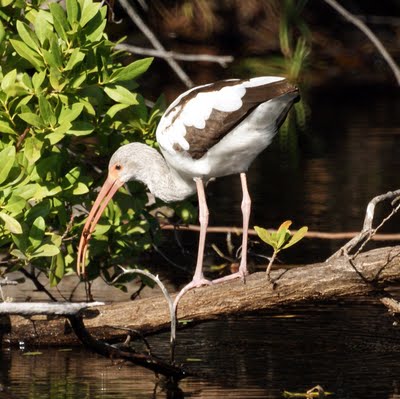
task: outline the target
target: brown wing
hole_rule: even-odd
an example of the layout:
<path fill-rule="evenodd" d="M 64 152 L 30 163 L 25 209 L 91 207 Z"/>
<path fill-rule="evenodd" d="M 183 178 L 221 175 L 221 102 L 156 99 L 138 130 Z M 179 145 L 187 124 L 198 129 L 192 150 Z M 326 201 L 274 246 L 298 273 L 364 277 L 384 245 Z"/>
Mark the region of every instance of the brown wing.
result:
<path fill-rule="evenodd" d="M 286 80 L 276 82 L 252 87 L 246 87 L 246 91 L 242 99 L 242 106 L 237 110 L 233 112 L 225 112 L 213 109 L 209 118 L 206 120 L 205 129 L 199 129 L 192 126 L 186 126 L 186 133 L 185 137 L 190 147 L 188 152 L 192 158 L 199 159 L 212 147 L 217 143 L 230 131 L 236 126 L 250 113 L 260 104 L 287 93 L 293 92 L 297 92 L 297 88 L 291 84 Z M 243 84 L 248 81 L 240 80 L 234 81 L 222 81 L 199 89 L 199 91 L 193 92 L 193 96 L 200 92 L 216 91 L 227 85 L 238 85 Z M 184 150 L 176 143 L 173 148 L 179 152 Z"/>

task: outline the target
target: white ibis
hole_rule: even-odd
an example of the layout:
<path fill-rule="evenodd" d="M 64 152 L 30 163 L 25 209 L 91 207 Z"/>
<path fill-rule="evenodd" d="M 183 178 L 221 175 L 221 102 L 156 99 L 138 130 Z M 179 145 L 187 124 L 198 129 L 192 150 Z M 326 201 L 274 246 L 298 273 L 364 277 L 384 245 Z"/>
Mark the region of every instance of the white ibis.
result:
<path fill-rule="evenodd" d="M 282 77 L 258 77 L 246 80 L 231 79 L 195 87 L 182 94 L 170 105 L 161 119 L 156 132 L 157 140 L 163 156 L 155 149 L 140 143 L 133 143 L 122 146 L 113 154 L 109 163 L 108 176 L 95 202 L 84 227 L 79 246 L 77 270 L 78 274 L 83 274 L 85 269 L 85 261 L 88 242 L 103 211 L 114 194 L 122 185 L 131 180 L 142 181 L 155 196 L 166 202 L 180 201 L 197 192 L 199 204 L 200 235 L 196 268 L 192 282 L 187 285 L 184 290 L 211 283 L 204 278 L 202 269 L 205 241 L 209 214 L 206 201 L 204 186 L 212 178 L 234 174 L 240 174 L 243 197 L 241 208 L 243 216 L 243 231 L 241 260 L 238 273 L 213 281 L 218 282 L 237 277 L 244 278 L 247 274 L 247 240 L 251 202 L 247 187 L 246 172 L 249 166 L 259 153 L 269 145 L 292 105 L 299 98 L 298 89 Z"/>

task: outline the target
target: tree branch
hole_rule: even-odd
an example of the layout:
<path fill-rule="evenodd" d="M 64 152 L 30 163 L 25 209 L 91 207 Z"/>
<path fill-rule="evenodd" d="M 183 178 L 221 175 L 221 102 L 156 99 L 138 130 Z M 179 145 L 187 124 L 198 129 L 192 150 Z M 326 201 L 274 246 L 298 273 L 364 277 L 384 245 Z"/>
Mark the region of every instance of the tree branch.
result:
<path fill-rule="evenodd" d="M 208 62 L 217 63 L 223 67 L 227 67 L 227 64 L 233 62 L 234 58 L 233 56 L 222 56 L 206 54 L 187 54 L 164 50 L 164 51 L 140 47 L 124 43 L 116 45 L 116 49 L 124 50 L 131 53 L 149 56 L 152 56 L 165 59 L 174 59 L 183 61 L 194 62 Z"/>
<path fill-rule="evenodd" d="M 330 232 L 310 231 L 307 232 L 306 238 L 310 238 L 334 240 L 352 239 L 360 234 L 359 232 Z M 196 232 L 200 232 L 200 226 L 189 224 L 179 224 L 161 223 L 160 226 L 162 230 L 191 231 Z M 207 233 L 228 233 L 240 235 L 242 234 L 242 227 L 218 226 L 208 226 Z M 380 241 L 395 241 L 400 240 L 400 234 L 376 234 L 370 238 L 373 240 Z M 248 234 L 252 236 L 257 236 L 255 229 L 249 229 Z M 292 234 L 298 230 L 291 230 Z M 273 229 L 267 229 L 270 231 L 277 231 Z"/>
<path fill-rule="evenodd" d="M 366 244 L 384 224 L 388 220 L 400 209 L 400 204 L 393 208 L 389 215 L 381 221 L 381 223 L 375 228 L 373 228 L 373 221 L 375 213 L 375 208 L 378 203 L 388 200 L 392 200 L 392 206 L 400 198 L 400 189 L 395 191 L 391 191 L 373 198 L 369 203 L 367 207 L 363 227 L 360 233 L 342 247 L 330 257 L 327 260 L 327 262 L 344 255 L 348 257 L 351 250 L 353 250 L 356 246 L 360 245 L 359 250 L 351 257 L 354 258 L 359 254 Z"/>
<path fill-rule="evenodd" d="M 128 0 L 119 0 L 119 2 L 122 7 L 131 19 L 135 24 L 142 32 L 156 49 L 162 52 L 166 52 L 166 50 L 158 39 L 150 29 L 144 22 L 140 17 L 134 8 L 129 2 Z M 194 86 L 193 82 L 181 67 L 174 59 L 170 58 L 166 58 L 166 61 L 185 85 L 188 89 Z"/>
<path fill-rule="evenodd" d="M 397 81 L 398 85 L 400 85 L 400 70 L 396 63 L 381 42 L 377 37 L 369 28 L 366 24 L 339 4 L 336 0 L 323 0 L 333 8 L 346 19 L 351 23 L 357 27 L 367 36 L 377 49 L 385 60 L 391 69 Z"/>

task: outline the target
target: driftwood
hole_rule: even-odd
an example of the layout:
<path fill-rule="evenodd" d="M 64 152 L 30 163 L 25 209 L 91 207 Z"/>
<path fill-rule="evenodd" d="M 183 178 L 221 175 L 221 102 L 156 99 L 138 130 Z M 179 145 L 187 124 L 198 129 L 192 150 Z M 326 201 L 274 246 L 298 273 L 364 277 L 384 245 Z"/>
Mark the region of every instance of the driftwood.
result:
<path fill-rule="evenodd" d="M 308 301 L 331 299 L 352 295 L 376 294 L 383 298 L 383 288 L 391 283 L 400 282 L 400 246 L 376 249 L 360 254 L 353 260 L 343 257 L 336 258 L 327 262 L 272 271 L 271 277 L 275 283 L 271 284 L 265 277 L 265 273 L 255 273 L 249 276 L 244 284 L 239 280 L 204 287 L 190 291 L 184 296 L 179 304 L 178 313 L 179 320 L 202 321 L 235 314 L 249 312 Z M 109 339 L 125 337 L 124 333 L 111 327 L 128 327 L 144 333 L 149 333 L 168 329 L 170 320 L 168 307 L 162 295 L 151 298 L 141 299 L 131 302 L 115 303 L 97 308 L 97 314 L 85 319 L 85 325 L 88 331 L 99 339 Z M 31 323 L 23 318 L 12 316 L 12 331 L 7 337 L 12 345 L 23 339 L 26 344 L 69 345 L 78 343 L 75 335 L 66 330 L 63 322 L 57 321 L 35 322 L 37 335 L 34 333 Z"/>

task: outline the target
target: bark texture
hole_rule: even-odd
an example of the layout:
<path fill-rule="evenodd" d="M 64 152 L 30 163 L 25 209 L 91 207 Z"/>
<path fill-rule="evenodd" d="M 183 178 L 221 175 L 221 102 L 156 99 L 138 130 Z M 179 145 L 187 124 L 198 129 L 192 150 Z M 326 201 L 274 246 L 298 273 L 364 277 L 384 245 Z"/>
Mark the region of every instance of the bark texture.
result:
<path fill-rule="evenodd" d="M 244 284 L 239 280 L 204 287 L 190 291 L 180 301 L 178 311 L 178 318 L 196 321 L 210 320 L 218 317 L 260 310 L 290 304 L 336 298 L 353 295 L 364 295 L 375 291 L 382 298 L 384 287 L 391 283 L 400 282 L 400 246 L 377 249 L 361 254 L 353 261 L 343 256 L 326 262 L 272 271 L 271 276 L 275 283 L 271 284 L 266 278 L 264 273 L 255 273 L 249 276 Z M 132 302 L 116 303 L 95 308 L 85 311 L 85 325 L 89 332 L 99 339 L 120 338 L 127 333 L 109 327 L 129 327 L 148 334 L 169 327 L 169 315 L 168 306 L 163 296 L 157 297 L 136 300 Z M 35 320 L 35 330 L 31 321 L 19 316 L 11 316 L 12 331 L 4 337 L 13 345 L 22 340 L 27 344 L 64 345 L 72 345 L 79 342 L 64 319 L 52 320 Z"/>

